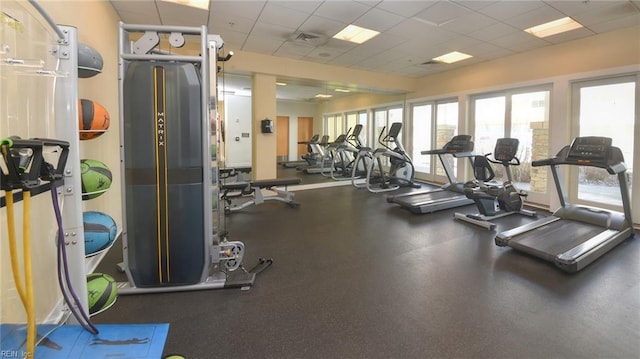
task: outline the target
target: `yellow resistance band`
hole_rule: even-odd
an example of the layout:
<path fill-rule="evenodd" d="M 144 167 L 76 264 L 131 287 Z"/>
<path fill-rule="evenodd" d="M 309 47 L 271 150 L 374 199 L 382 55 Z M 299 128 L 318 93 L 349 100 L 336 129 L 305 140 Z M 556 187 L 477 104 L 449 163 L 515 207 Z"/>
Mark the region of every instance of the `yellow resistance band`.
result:
<path fill-rule="evenodd" d="M 29 190 L 23 190 L 23 261 L 25 276 L 25 284 L 21 281 L 18 265 L 18 257 L 15 230 L 14 207 L 13 191 L 6 191 L 6 211 L 7 219 L 12 272 L 15 285 L 26 312 L 27 316 L 27 358 L 33 358 L 35 351 L 36 328 L 35 319 L 35 307 L 33 289 L 33 285 L 30 234 L 30 218 L 31 196 Z"/>

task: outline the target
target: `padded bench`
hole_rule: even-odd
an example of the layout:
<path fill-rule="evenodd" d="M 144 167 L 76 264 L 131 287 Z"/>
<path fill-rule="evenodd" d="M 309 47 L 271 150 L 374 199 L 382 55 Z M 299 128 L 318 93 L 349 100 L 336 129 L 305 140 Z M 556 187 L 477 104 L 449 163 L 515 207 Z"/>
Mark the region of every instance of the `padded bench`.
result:
<path fill-rule="evenodd" d="M 294 200 L 294 194 L 286 189 L 290 185 L 301 184 L 300 178 L 277 178 L 272 179 L 226 183 L 221 184 L 220 188 L 223 192 L 221 197 L 225 204 L 225 212 L 229 213 L 238 211 L 252 205 L 258 205 L 266 201 L 279 201 L 287 204 L 291 207 L 298 207 L 300 204 Z M 238 203 L 233 203 L 233 198 L 243 198 L 251 196 L 251 199 Z M 274 195 L 264 196 L 262 189 L 277 193 Z M 278 188 L 283 186 L 284 189 Z"/>

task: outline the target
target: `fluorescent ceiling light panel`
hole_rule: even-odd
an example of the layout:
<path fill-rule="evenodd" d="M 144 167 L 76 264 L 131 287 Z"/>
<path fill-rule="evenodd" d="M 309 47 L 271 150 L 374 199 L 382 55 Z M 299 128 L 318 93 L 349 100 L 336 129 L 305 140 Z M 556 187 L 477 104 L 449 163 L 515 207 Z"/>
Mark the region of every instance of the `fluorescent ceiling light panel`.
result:
<path fill-rule="evenodd" d="M 330 98 L 333 96 L 329 94 L 318 94 L 314 96 L 316 97 L 314 98 Z"/>
<path fill-rule="evenodd" d="M 209 9 L 210 0 L 162 0 L 162 1 L 175 3 L 181 5 L 193 7 L 205 10 Z"/>
<path fill-rule="evenodd" d="M 583 27 L 581 24 L 569 17 L 565 17 L 560 19 L 536 26 L 524 30 L 524 31 L 540 38 L 548 37 L 549 36 Z"/>
<path fill-rule="evenodd" d="M 349 93 L 352 91 L 347 89 L 336 88 L 334 91 L 336 92 Z"/>
<path fill-rule="evenodd" d="M 434 61 L 445 63 L 449 64 L 452 63 L 460 61 L 473 57 L 473 56 L 463 53 L 455 51 L 454 52 L 448 53 L 447 54 L 431 59 Z"/>
<path fill-rule="evenodd" d="M 285 86 L 288 84 L 284 82 L 276 82 L 276 85 L 281 86 Z"/>
<path fill-rule="evenodd" d="M 333 38 L 356 43 L 361 44 L 378 35 L 380 32 L 353 25 L 349 25 L 340 32 L 333 36 Z"/>

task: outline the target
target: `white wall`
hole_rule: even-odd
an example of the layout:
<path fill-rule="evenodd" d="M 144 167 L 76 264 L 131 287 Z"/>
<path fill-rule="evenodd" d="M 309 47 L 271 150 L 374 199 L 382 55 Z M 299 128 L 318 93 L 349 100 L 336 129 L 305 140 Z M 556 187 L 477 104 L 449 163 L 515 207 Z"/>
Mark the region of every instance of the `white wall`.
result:
<path fill-rule="evenodd" d="M 251 166 L 252 157 L 251 156 L 251 136 L 253 136 L 251 125 L 252 114 L 251 97 L 230 95 L 225 96 L 225 146 L 225 167 L 240 167 Z M 243 137 L 243 134 L 249 134 L 249 137 Z"/>

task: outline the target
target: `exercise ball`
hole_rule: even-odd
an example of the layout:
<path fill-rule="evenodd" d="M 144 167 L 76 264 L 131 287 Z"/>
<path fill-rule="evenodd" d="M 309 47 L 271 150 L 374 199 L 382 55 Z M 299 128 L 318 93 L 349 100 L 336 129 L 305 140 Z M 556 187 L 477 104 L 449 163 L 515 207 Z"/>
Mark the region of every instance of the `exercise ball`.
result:
<path fill-rule="evenodd" d="M 91 255 L 108 247 L 115 241 L 117 233 L 117 226 L 115 220 L 110 216 L 102 212 L 94 211 L 88 211 L 83 213 L 84 240 L 85 246 L 85 255 Z"/>
<path fill-rule="evenodd" d="M 94 76 L 102 72 L 103 65 L 103 61 L 102 57 L 98 51 L 91 47 L 85 44 L 79 43 L 78 46 L 78 78 L 89 78 Z"/>
<path fill-rule="evenodd" d="M 110 116 L 107 110 L 100 104 L 94 101 L 86 99 L 79 99 L 79 106 L 78 116 L 79 128 L 79 136 L 80 140 L 87 140 L 95 138 L 103 134 L 109 128 L 110 122 Z"/>
<path fill-rule="evenodd" d="M 100 161 L 88 159 L 81 159 L 81 166 L 82 199 L 87 200 L 95 198 L 99 196 L 111 187 L 112 175 L 108 167 Z"/>
<path fill-rule="evenodd" d="M 115 303 L 117 296 L 117 284 L 113 277 L 107 274 L 101 273 L 92 273 L 87 275 L 88 310 L 90 315 L 97 314 L 109 308 Z"/>

